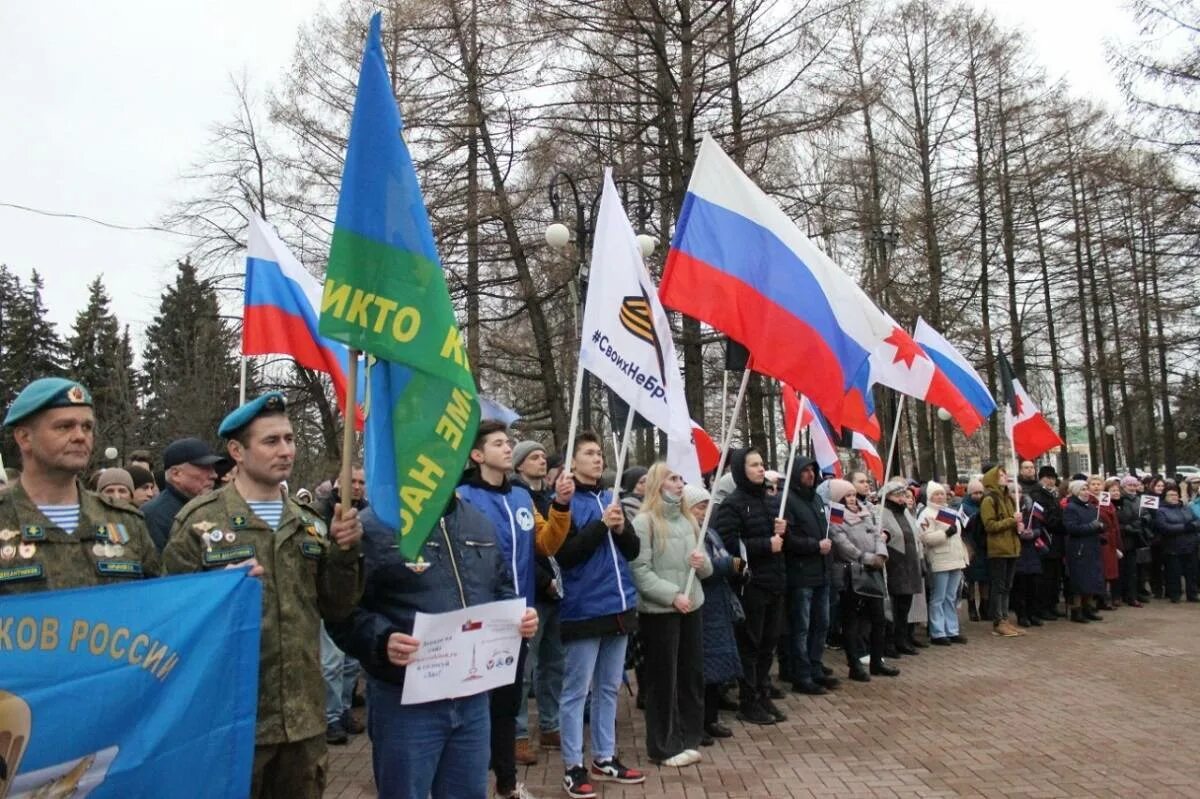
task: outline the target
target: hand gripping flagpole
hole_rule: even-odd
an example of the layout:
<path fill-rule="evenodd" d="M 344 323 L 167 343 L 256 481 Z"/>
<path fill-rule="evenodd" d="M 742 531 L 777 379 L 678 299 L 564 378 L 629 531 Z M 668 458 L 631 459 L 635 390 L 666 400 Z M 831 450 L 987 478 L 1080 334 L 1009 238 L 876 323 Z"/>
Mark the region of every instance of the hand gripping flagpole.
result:
<path fill-rule="evenodd" d="M 715 491 L 717 483 L 723 474 L 732 440 L 733 435 L 737 427 L 737 420 L 751 374 L 751 365 L 747 363 L 722 444 L 719 462 L 713 481 L 713 490 Z M 716 503 L 710 500 L 700 529 L 698 544 L 702 546 Z M 690 596 L 690 591 L 695 578 L 696 569 L 690 568 L 684 591 L 684 596 Z"/>

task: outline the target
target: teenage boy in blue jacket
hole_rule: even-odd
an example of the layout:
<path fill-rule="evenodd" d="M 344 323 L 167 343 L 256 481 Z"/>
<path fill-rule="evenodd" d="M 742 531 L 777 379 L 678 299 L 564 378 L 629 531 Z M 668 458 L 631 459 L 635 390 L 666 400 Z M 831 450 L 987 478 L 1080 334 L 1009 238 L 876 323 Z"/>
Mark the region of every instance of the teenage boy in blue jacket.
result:
<path fill-rule="evenodd" d="M 623 677 L 627 635 L 637 630 L 636 593 L 629 564 L 640 552 L 639 540 L 631 526 L 625 526 L 623 511 L 610 492 L 599 487 L 604 464 L 600 440 L 594 433 L 582 432 L 575 439 L 571 464 L 576 488 L 571 503 L 571 530 L 556 557 L 563 572 L 564 590 L 560 613 L 560 631 L 565 651 L 565 667 L 560 710 L 561 747 L 565 770 L 563 785 L 571 799 L 589 799 L 595 796 L 592 779 L 639 785 L 646 779 L 641 772 L 624 766 L 616 757 L 615 720 L 618 690 Z M 592 693 L 590 720 L 592 755 L 590 777 L 583 760 L 583 709 L 590 685 Z"/>

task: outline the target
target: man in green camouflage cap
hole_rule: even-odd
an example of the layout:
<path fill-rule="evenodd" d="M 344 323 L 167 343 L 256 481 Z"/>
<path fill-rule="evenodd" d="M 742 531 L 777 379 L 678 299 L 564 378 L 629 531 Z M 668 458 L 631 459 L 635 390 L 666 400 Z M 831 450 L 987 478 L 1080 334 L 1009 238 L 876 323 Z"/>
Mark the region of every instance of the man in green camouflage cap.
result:
<path fill-rule="evenodd" d="M 286 797 L 290 799 L 317 799 L 324 790 L 326 758 L 324 686 L 318 653 L 321 620 L 338 621 L 348 616 L 362 595 L 361 548 L 362 527 L 355 510 L 347 509 L 327 527 L 315 510 L 292 499 L 281 485 L 291 476 L 295 453 L 294 438 L 283 395 L 274 391 L 245 404 L 227 416 L 217 432 L 228 441 L 228 452 L 237 465 L 237 477 L 224 487 L 191 501 L 178 512 L 163 557 L 170 574 L 246 565 L 264 581 L 256 741 L 250 797 Z"/>
<path fill-rule="evenodd" d="M 95 419 L 90 395 L 81 384 L 62 378 L 41 378 L 27 385 L 12 402 L 4 421 L 22 455 L 22 473 L 19 481 L 0 494 L 0 595 L 118 583 L 158 576 L 161 563 L 140 514 L 133 506 L 84 490 L 78 476 L 88 467 L 94 446 Z"/>

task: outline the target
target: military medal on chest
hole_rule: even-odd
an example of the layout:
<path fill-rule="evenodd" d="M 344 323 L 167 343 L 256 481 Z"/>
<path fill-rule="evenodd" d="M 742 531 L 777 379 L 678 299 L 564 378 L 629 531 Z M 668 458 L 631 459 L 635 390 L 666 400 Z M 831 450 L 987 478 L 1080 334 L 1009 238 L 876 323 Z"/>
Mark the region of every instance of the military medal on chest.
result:
<path fill-rule="evenodd" d="M 109 523 L 97 526 L 96 533 L 97 542 L 93 546 L 93 553 L 96 557 L 105 558 L 113 558 L 122 557 L 125 553 L 125 546 L 130 538 L 127 530 L 123 524 L 117 523 Z"/>

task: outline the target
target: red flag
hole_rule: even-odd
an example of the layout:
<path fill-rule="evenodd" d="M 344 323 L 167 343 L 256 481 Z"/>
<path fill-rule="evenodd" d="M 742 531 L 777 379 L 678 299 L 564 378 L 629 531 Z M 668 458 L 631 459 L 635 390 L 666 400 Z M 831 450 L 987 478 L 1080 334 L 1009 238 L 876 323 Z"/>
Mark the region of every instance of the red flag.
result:
<path fill-rule="evenodd" d="M 714 471 L 718 468 L 721 454 L 720 449 L 705 430 L 694 421 L 691 421 L 693 438 L 699 462 L 701 475 Z"/>
<path fill-rule="evenodd" d="M 1002 349 L 998 348 L 1001 382 L 1006 408 L 1006 427 L 1014 450 L 1022 460 L 1034 460 L 1049 450 L 1063 445 L 1063 442 L 1034 403 L 1014 374 Z"/>

